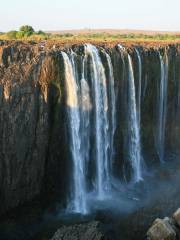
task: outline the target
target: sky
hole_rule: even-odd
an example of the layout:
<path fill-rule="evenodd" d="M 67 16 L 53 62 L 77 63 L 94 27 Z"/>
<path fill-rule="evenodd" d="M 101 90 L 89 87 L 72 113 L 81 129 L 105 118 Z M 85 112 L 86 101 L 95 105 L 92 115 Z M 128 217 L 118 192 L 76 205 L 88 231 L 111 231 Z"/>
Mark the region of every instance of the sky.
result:
<path fill-rule="evenodd" d="M 0 6 L 0 31 L 17 30 L 22 25 L 27 24 L 33 26 L 37 30 L 56 30 L 79 29 L 89 28 L 92 29 L 106 28 L 117 29 L 163 30 L 174 31 L 180 31 L 180 0 L 2 0 Z"/>

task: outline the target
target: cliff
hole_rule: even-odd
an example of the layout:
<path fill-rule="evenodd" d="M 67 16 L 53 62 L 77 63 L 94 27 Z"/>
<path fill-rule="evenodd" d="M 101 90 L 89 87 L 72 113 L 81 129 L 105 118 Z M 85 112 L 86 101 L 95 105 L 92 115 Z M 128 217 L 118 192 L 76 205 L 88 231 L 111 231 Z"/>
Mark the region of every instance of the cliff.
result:
<path fill-rule="evenodd" d="M 51 145 L 53 141 L 53 126 L 55 119 L 61 113 L 56 112 L 55 106 L 61 103 L 60 81 L 60 75 L 59 58 L 56 52 L 47 51 L 45 52 L 39 51 L 37 46 L 29 44 L 22 44 L 15 43 L 6 45 L 0 47 L 0 136 L 1 134 L 0 143 L 0 190 L 1 213 L 39 195 L 42 190 L 44 185 L 47 167 L 49 160 L 48 154 L 51 146 L 55 152 L 50 155 L 54 154 L 58 155 L 58 150 L 61 145 L 61 139 L 62 135 L 57 133 L 58 127 L 56 131 L 57 136 L 56 141 L 60 144 L 55 151 L 56 142 Z M 61 161 L 55 163 L 61 165 Z M 56 167 L 53 165 L 54 171 L 56 171 Z M 63 150 L 59 153 L 63 155 Z"/>
<path fill-rule="evenodd" d="M 64 88 L 64 68 L 61 50 L 68 52 L 71 46 L 79 57 L 83 54 L 83 47 L 77 43 L 72 46 L 69 44 L 47 43 L 45 47 L 35 43 L 9 42 L 0 42 L 0 137 L 0 213 L 4 212 L 36 197 L 42 194 L 49 194 L 58 193 L 61 199 L 65 199 L 67 192 L 69 177 L 68 139 L 65 102 L 66 95 Z M 137 45 L 136 43 L 125 43 L 127 50 L 132 57 L 135 75 L 135 84 L 138 89 L 138 60 L 135 51 L 135 45 L 139 48 L 141 52 L 143 65 L 142 74 L 142 87 L 141 108 L 142 116 L 141 131 L 143 147 L 142 151 L 146 157 L 145 163 L 150 166 L 155 162 L 159 162 L 154 135 L 156 131 L 156 110 L 157 90 L 159 86 L 160 76 L 160 65 L 158 52 L 164 54 L 167 49 L 168 53 L 169 63 L 167 107 L 166 136 L 165 146 L 167 152 L 179 153 L 180 142 L 179 137 L 180 131 L 179 120 L 179 105 L 180 53 L 178 44 L 173 45 L 163 43 L 162 46 L 158 43 Z M 115 145 L 116 153 L 115 157 L 116 175 L 128 181 L 131 175 L 131 168 L 126 160 L 126 137 L 127 121 L 125 113 L 127 108 L 127 97 L 126 93 L 127 83 L 125 76 L 128 73 L 123 68 L 122 56 L 119 52 L 115 43 L 110 44 L 102 43 L 98 47 L 102 61 L 106 69 L 107 62 L 104 60 L 104 49 L 109 52 L 112 60 L 114 71 L 115 85 L 117 100 L 117 126 L 115 136 Z"/>

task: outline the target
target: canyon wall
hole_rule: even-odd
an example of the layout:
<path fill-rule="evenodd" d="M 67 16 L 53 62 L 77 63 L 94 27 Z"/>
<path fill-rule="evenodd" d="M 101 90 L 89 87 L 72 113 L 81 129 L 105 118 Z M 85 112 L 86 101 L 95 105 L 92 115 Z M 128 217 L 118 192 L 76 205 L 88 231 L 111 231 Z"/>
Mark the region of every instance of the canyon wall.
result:
<path fill-rule="evenodd" d="M 0 214 L 12 208 L 31 200 L 40 195 L 57 195 L 64 205 L 68 193 L 70 177 L 72 168 L 69 153 L 69 138 L 66 109 L 65 73 L 61 47 L 51 47 L 43 48 L 37 44 L 31 43 L 7 42 L 0 42 L 0 49 L 0 170 Z M 165 59 L 166 54 L 168 57 L 167 92 L 164 151 L 167 155 L 179 154 L 180 144 L 180 104 L 180 54 L 178 45 L 152 46 L 126 46 L 126 54 L 131 55 L 136 91 L 136 101 L 138 101 L 137 91 L 141 88 L 140 100 L 141 104 L 141 126 L 140 130 L 141 138 L 141 148 L 144 164 L 148 169 L 160 161 L 157 147 L 156 136 L 158 129 L 157 120 L 160 83 L 162 78 L 160 55 Z M 128 108 L 127 57 L 123 59 L 122 54 L 118 46 L 109 47 L 105 45 L 97 47 L 107 77 L 109 71 L 105 57 L 106 51 L 112 59 L 116 100 L 116 128 L 114 140 L 115 151 L 114 162 L 114 175 L 127 183 L 131 178 L 132 172 L 130 164 L 127 158 L 127 117 L 126 113 Z M 63 49 L 69 55 L 72 49 L 76 53 L 78 62 L 84 54 L 84 47 L 80 45 Z M 136 48 L 140 52 L 142 65 L 141 87 L 139 83 L 139 63 Z M 81 75 L 80 64 L 78 70 Z"/>

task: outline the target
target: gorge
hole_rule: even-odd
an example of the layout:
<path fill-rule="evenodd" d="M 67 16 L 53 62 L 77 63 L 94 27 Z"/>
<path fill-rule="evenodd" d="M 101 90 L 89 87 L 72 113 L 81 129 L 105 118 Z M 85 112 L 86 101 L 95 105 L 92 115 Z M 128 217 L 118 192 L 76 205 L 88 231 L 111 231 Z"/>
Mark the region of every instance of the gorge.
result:
<path fill-rule="evenodd" d="M 179 178 L 180 120 L 180 44 L 138 43 L 107 43 L 97 44 L 93 43 L 71 44 L 46 43 L 43 47 L 39 44 L 33 43 L 0 41 L 0 191 L 0 212 L 2 216 L 13 209 L 33 200 L 38 197 L 43 198 L 45 202 L 58 202 L 58 212 L 64 211 L 66 215 L 79 215 L 86 218 L 100 211 L 104 212 L 114 210 L 123 215 L 133 214 L 141 208 L 148 208 L 157 196 L 158 202 L 162 194 L 169 198 L 165 184 L 173 184 L 175 190 L 180 191 L 178 184 Z M 165 209 L 169 212 L 176 209 L 179 201 L 178 197 Z M 131 236 L 126 239 L 136 239 Z M 36 239 L 31 237 L 22 239 Z"/>

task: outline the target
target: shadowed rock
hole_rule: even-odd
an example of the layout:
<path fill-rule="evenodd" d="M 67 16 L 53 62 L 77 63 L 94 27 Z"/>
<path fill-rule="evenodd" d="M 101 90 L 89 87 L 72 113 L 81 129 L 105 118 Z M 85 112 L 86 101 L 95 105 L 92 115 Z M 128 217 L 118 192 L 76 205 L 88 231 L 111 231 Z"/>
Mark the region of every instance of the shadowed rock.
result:
<path fill-rule="evenodd" d="M 110 238 L 106 237 L 101 228 L 101 224 L 98 222 L 94 221 L 94 222 L 82 224 L 79 224 L 71 226 L 65 226 L 61 228 L 58 230 L 57 231 L 51 240 L 107 240 Z"/>

